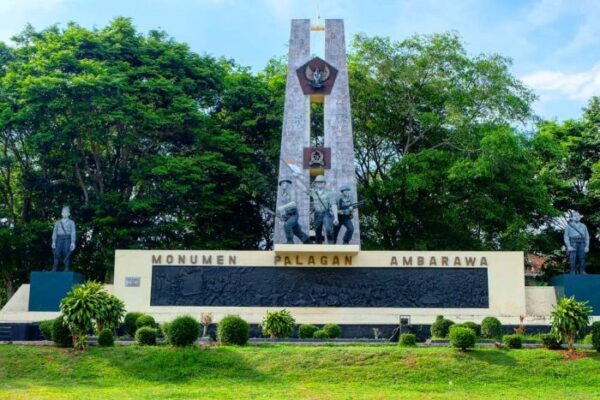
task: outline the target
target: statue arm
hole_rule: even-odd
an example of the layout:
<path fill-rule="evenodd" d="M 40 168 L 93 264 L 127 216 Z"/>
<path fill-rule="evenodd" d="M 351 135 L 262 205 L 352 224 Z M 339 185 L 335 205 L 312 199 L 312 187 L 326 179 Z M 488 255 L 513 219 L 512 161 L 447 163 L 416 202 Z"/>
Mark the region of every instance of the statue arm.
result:
<path fill-rule="evenodd" d="M 584 225 L 585 243 L 585 251 L 587 252 L 589 251 L 590 241 L 590 236 L 588 231 L 587 226 Z"/>
<path fill-rule="evenodd" d="M 52 237 L 52 246 L 54 249 L 55 245 L 57 236 L 57 224 L 55 223 L 53 228 Z"/>
<path fill-rule="evenodd" d="M 74 249 L 76 242 L 76 227 L 74 222 L 72 220 L 71 222 L 72 226 L 71 233 L 71 247 L 73 247 Z"/>
<path fill-rule="evenodd" d="M 568 233 L 569 227 L 567 226 L 564 231 L 564 233 L 563 237 L 565 245 L 567 249 L 567 251 L 573 251 L 573 249 L 571 246 Z"/>

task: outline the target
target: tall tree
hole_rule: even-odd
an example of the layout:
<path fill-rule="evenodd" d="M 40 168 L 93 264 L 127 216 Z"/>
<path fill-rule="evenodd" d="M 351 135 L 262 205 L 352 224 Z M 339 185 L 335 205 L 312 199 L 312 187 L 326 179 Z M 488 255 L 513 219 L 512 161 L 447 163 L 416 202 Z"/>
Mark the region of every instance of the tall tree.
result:
<path fill-rule="evenodd" d="M 71 205 L 74 218 L 78 224 L 79 238 L 74 263 L 77 269 L 96 279 L 110 279 L 115 248 L 231 248 L 254 249 L 264 235 L 260 210 L 245 188 L 264 180 L 265 168 L 257 165 L 265 160 L 259 154 L 277 122 L 267 118 L 254 139 L 249 137 L 257 118 L 251 114 L 239 112 L 234 122 L 221 117 L 240 105 L 232 100 L 245 87 L 256 87 L 261 101 L 269 104 L 274 101 L 264 94 L 269 85 L 266 78 L 257 78 L 233 66 L 231 62 L 198 55 L 158 30 L 141 35 L 128 19 L 118 18 L 102 29 L 89 30 L 72 23 L 63 30 L 53 27 L 38 32 L 29 27 L 16 37 L 14 49 L 0 46 L 0 130 L 1 134 L 0 185 L 0 222 L 0 247 L 4 250 L 1 270 L 6 281 L 23 281 L 30 270 L 44 268 L 50 259 L 50 225 L 63 204 Z"/>
<path fill-rule="evenodd" d="M 509 71 L 509 60 L 497 55 L 469 57 L 456 34 L 438 34 L 429 36 L 413 36 L 401 42 L 394 42 L 387 38 L 356 36 L 349 64 L 359 192 L 369 202 L 363 213 L 363 239 L 369 248 L 429 249 L 525 249 L 529 240 L 528 227 L 536 225 L 553 212 L 547 192 L 537 175 L 528 140 L 514 129 L 515 125 L 532 120 L 531 103 L 534 97 Z"/>

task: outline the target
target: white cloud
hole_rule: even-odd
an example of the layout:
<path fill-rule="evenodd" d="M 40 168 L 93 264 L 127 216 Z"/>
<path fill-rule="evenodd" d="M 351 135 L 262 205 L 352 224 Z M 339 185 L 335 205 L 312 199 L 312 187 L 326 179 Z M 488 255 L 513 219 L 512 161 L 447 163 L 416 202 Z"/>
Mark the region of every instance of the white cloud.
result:
<path fill-rule="evenodd" d="M 559 97 L 564 96 L 571 100 L 587 101 L 591 97 L 600 93 L 600 62 L 587 71 L 572 73 L 567 73 L 558 71 L 544 70 L 537 71 L 522 77 L 522 81 L 527 85 L 535 90 L 541 97 L 541 101 L 554 99 Z"/>

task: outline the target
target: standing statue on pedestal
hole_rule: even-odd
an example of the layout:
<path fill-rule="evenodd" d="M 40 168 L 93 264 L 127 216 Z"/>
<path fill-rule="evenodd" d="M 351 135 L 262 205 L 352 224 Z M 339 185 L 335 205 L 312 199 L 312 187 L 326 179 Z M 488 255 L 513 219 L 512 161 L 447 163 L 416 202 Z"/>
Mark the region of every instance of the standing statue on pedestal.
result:
<path fill-rule="evenodd" d="M 298 221 L 298 215 L 296 195 L 295 191 L 292 186 L 292 181 L 289 179 L 282 179 L 279 183 L 280 190 L 279 197 L 282 205 L 277 208 L 277 214 L 284 223 L 284 228 L 287 244 L 294 244 L 294 235 L 300 239 L 302 243 L 308 243 L 310 239 L 307 234 L 303 232 Z"/>
<path fill-rule="evenodd" d="M 573 212 L 564 231 L 564 241 L 567 249 L 569 262 L 569 268 L 570 274 L 576 274 L 576 261 L 579 261 L 579 274 L 586 274 L 585 267 L 585 256 L 589 249 L 590 237 L 586 225 L 580 222 L 582 217 L 578 212 Z"/>
<path fill-rule="evenodd" d="M 74 221 L 70 219 L 70 208 L 66 206 L 62 208 L 61 214 L 62 218 L 55 223 L 52 235 L 53 263 L 53 267 L 52 271 L 57 271 L 60 261 L 62 260 L 64 264 L 64 272 L 69 271 L 70 263 L 70 259 L 72 252 L 75 248 L 76 240 L 76 229 Z"/>
<path fill-rule="evenodd" d="M 354 232 L 354 226 L 352 221 L 353 215 L 353 211 L 356 206 L 356 202 L 351 198 L 351 190 L 349 186 L 343 186 L 340 188 L 341 196 L 338 201 L 338 207 L 339 223 L 334 228 L 334 243 L 337 243 L 339 233 L 342 226 L 345 226 L 346 230 L 343 239 L 343 244 L 349 244 Z"/>
<path fill-rule="evenodd" d="M 323 229 L 324 227 L 328 244 L 335 244 L 334 231 L 334 226 L 339 225 L 337 201 L 335 194 L 329 190 L 325 189 L 325 179 L 323 175 L 318 175 L 314 181 L 314 188 L 310 189 L 309 193 L 311 197 L 314 210 L 315 240 L 318 245 L 323 243 Z"/>

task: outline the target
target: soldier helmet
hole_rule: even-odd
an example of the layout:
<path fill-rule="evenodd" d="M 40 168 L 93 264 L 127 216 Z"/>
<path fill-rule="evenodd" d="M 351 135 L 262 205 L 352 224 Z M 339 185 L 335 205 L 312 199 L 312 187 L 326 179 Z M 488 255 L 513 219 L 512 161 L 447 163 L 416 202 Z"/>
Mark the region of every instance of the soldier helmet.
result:
<path fill-rule="evenodd" d="M 327 182 L 326 181 L 325 178 L 323 175 L 319 175 L 315 178 L 314 183 L 324 182 L 323 183 Z"/>
<path fill-rule="evenodd" d="M 292 182 L 291 180 L 286 178 L 287 179 L 284 179 L 280 180 L 278 185 L 280 186 L 283 182 L 286 182 L 290 184 L 291 186 Z"/>
<path fill-rule="evenodd" d="M 348 185 L 344 185 L 340 187 L 340 192 L 349 191 L 351 190 L 349 186 Z"/>

